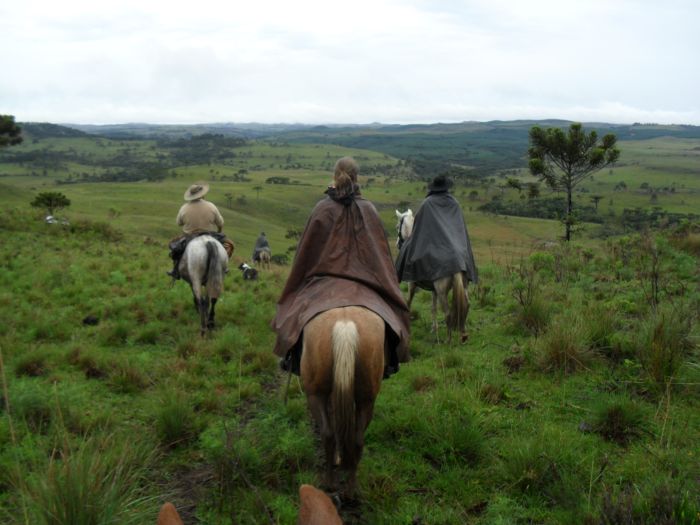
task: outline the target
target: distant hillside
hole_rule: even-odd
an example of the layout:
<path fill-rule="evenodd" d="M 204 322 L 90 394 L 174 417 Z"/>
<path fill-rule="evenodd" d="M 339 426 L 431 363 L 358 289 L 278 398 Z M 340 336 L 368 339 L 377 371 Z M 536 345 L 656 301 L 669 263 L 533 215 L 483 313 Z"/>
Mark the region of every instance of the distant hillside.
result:
<path fill-rule="evenodd" d="M 49 123 L 36 123 L 30 122 L 28 123 L 18 123 L 22 129 L 22 133 L 25 138 L 34 139 L 59 138 L 68 138 L 83 137 L 87 134 L 71 127 Z"/>
<path fill-rule="evenodd" d="M 186 138 L 206 134 L 211 134 L 248 139 L 270 140 L 304 144 L 329 144 L 377 151 L 406 161 L 418 176 L 426 178 L 438 173 L 448 173 L 456 177 L 477 179 L 492 175 L 496 171 L 524 168 L 530 128 L 535 125 L 546 127 L 569 127 L 570 121 L 550 119 L 546 120 L 525 120 L 397 125 L 372 124 L 364 125 L 316 125 L 292 124 L 225 123 L 190 125 L 167 125 L 129 124 L 102 126 L 90 125 L 68 125 L 84 132 L 114 138 Z M 700 138 L 700 126 L 643 124 L 621 125 L 605 123 L 584 123 L 586 129 L 596 129 L 600 134 L 615 133 L 619 140 L 641 140 L 662 137 L 687 138 Z"/>
<path fill-rule="evenodd" d="M 290 125 L 282 124 L 278 125 L 258 124 L 253 123 L 247 124 L 220 123 L 187 125 L 167 125 L 136 123 L 126 123 L 128 124 L 100 125 L 64 124 L 70 127 L 86 133 L 116 139 L 130 138 L 161 139 L 173 139 L 190 138 L 194 136 L 207 134 L 222 135 L 226 137 L 247 138 L 251 139 L 265 137 L 286 131 L 313 128 L 313 126 L 305 125 Z"/>
<path fill-rule="evenodd" d="M 572 122 L 561 120 L 520 120 L 512 121 L 468 122 L 449 124 L 442 123 L 426 125 L 392 125 L 362 128 L 327 127 L 288 132 L 282 136 L 290 142 L 309 143 L 323 143 L 374 150 L 408 161 L 419 175 L 427 177 L 437 172 L 446 172 L 458 176 L 478 179 L 494 171 L 526 167 L 525 156 L 529 142 L 528 133 L 532 126 L 537 125 L 544 127 L 568 127 Z M 651 124 L 616 125 L 605 123 L 584 123 L 586 129 L 594 129 L 601 135 L 613 132 L 620 140 L 641 140 L 662 137 L 687 138 L 700 138 L 700 126 L 666 126 Z"/>

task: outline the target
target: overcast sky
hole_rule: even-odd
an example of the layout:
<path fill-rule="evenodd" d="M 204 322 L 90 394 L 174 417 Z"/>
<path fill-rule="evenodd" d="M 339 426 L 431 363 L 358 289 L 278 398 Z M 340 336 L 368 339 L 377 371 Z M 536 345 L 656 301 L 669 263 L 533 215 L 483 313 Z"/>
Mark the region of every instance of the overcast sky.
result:
<path fill-rule="evenodd" d="M 13 114 L 18 121 L 109 123 L 301 122 L 308 123 L 421 123 L 495 119 L 550 118 L 621 123 L 644 122 L 700 124 L 700 2 L 696 0 L 404 0 L 288 0 L 166 1 L 136 0 L 0 0 L 0 114 Z"/>

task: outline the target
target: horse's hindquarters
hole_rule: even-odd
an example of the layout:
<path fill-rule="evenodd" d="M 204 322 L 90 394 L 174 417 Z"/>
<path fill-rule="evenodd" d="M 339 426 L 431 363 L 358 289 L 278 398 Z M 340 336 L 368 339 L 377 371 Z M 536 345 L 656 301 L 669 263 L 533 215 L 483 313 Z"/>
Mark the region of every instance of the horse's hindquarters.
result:
<path fill-rule="evenodd" d="M 357 357 L 359 362 L 357 368 L 359 384 L 356 385 L 356 392 L 361 393 L 365 398 L 367 387 L 377 396 L 383 375 L 385 325 L 384 320 L 372 311 L 362 307 L 352 306 L 328 310 L 318 315 L 306 324 L 303 331 L 303 350 L 301 360 L 301 373 L 302 387 L 307 394 L 328 395 L 332 388 L 333 354 L 332 349 L 334 328 L 338 322 L 353 323 L 357 331 L 358 339 Z"/>
<path fill-rule="evenodd" d="M 303 332 L 303 350 L 301 360 L 301 382 L 325 450 L 327 485 L 336 488 L 336 463 L 349 474 L 345 494 L 354 497 L 357 466 L 361 456 L 364 443 L 364 432 L 372 417 L 375 399 L 380 389 L 384 366 L 384 352 L 385 324 L 383 319 L 368 309 L 353 306 L 333 309 L 319 314 L 306 325 Z"/>

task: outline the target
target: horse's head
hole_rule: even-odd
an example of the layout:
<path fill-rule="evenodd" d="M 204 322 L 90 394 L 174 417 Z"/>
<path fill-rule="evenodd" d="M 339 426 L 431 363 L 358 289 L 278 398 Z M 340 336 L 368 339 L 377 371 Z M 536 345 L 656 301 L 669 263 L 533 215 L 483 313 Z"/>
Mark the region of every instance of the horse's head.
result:
<path fill-rule="evenodd" d="M 397 226 L 397 248 L 400 249 L 404 242 L 410 237 L 413 228 L 414 218 L 412 210 L 408 209 L 407 211 L 402 213 L 397 210 L 395 212 L 398 219 Z"/>

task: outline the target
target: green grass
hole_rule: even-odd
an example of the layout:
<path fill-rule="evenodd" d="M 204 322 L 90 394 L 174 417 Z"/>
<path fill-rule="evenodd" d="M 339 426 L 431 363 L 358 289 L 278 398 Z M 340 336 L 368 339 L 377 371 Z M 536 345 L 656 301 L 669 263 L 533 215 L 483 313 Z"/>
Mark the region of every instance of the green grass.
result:
<path fill-rule="evenodd" d="M 159 505 L 168 498 L 202 523 L 256 523 L 270 516 L 277 523 L 295 523 L 298 485 L 320 482 L 320 459 L 298 380 L 293 377 L 285 406 L 286 376 L 278 372 L 269 325 L 289 268 L 275 267 L 251 284 L 232 268 L 217 310 L 218 330 L 202 340 L 187 285 L 180 282 L 171 288 L 164 272 L 170 266 L 165 244 L 177 231 L 173 221 L 188 182 L 248 165 L 252 182 L 212 182 L 211 196 L 224 214 L 228 233 L 236 243 L 235 261 L 249 258 L 256 235 L 264 229 L 276 253 L 283 253 L 296 242 L 285 237 L 289 228 L 301 228 L 329 179 L 328 163 L 347 151 L 364 157 L 365 166 L 389 162 L 384 155 L 327 147 L 252 145 L 234 166 L 193 166 L 176 170 L 183 175 L 157 183 L 103 183 L 60 186 L 74 203 L 64 212 L 73 228 L 45 224 L 28 203 L 37 190 L 65 173 L 30 178 L 20 167 L 0 165 L 3 210 L 0 214 L 0 241 L 7 256 L 0 259 L 0 347 L 4 358 L 10 405 L 0 404 L 0 513 L 13 523 L 41 523 L 49 509 L 104 508 L 105 517 L 139 523 L 154 523 Z M 556 221 L 485 216 L 459 190 L 483 280 L 478 291 L 472 287 L 468 345 L 435 344 L 430 329 L 430 294 L 420 291 L 415 298 L 411 349 L 414 359 L 382 384 L 359 472 L 361 506 L 342 511 L 347 523 L 608 523 L 625 514 L 647 522 L 670 514 L 682 523 L 697 523 L 698 435 L 700 431 L 700 374 L 697 317 L 699 301 L 697 257 L 659 239 L 663 273 L 659 312 L 654 314 L 648 300 L 648 258 L 642 257 L 646 241 L 635 236 L 603 242 L 583 234 L 567 248 L 541 246 L 562 233 Z M 423 183 L 374 176 L 364 194 L 376 204 L 391 237 L 394 231 L 393 209 L 403 200 L 416 207 L 423 198 Z M 537 333 L 523 329 L 512 272 L 523 256 L 536 275 L 538 296 L 548 314 Z M 121 148 L 118 142 L 81 138 L 90 154 Z M 263 183 L 269 175 L 288 176 L 307 185 L 274 186 Z M 312 169 L 281 170 L 289 155 Z M 591 180 L 624 177 L 626 165 Z M 149 153 L 148 143 L 133 142 L 140 155 Z M 671 148 L 671 141 L 655 140 L 653 149 Z M 227 209 L 223 194 L 234 193 L 233 209 Z M 82 324 L 88 314 L 99 319 L 96 326 Z M 116 445 L 125 434 L 132 451 Z M 692 140 L 673 155 L 695 146 Z M 263 186 L 258 199 L 252 187 Z"/>

